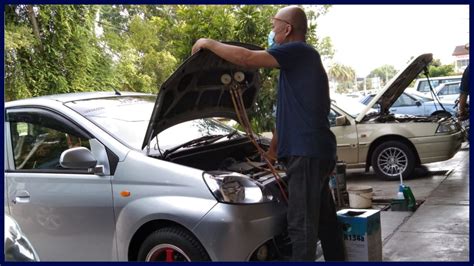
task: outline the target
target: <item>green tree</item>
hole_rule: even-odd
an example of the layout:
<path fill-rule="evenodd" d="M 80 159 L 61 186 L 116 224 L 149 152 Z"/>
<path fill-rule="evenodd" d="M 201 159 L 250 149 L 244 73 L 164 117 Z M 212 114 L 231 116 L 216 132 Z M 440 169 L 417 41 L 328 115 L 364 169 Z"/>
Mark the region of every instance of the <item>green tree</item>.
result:
<path fill-rule="evenodd" d="M 447 65 L 443 65 L 439 59 L 434 59 L 433 61 L 428 68 L 429 73 L 430 77 L 434 77 L 447 76 L 454 75 L 456 74 L 454 70 L 454 65 L 452 64 Z"/>
<path fill-rule="evenodd" d="M 7 100 L 54 93 L 96 90 L 108 90 L 115 88 L 126 91 L 135 91 L 156 93 L 161 85 L 184 59 L 190 56 L 192 46 L 196 40 L 203 37 L 224 41 L 234 41 L 251 43 L 266 48 L 267 36 L 271 29 L 270 19 L 281 6 L 270 5 L 77 5 L 10 5 L 5 7 L 5 78 Z M 262 87 L 255 106 L 252 122 L 255 131 L 270 130 L 273 125 L 272 113 L 276 97 L 276 85 L 278 70 L 272 69 L 262 69 Z M 328 11 L 331 6 L 325 5 L 303 7 L 308 14 L 309 24 L 307 42 L 315 47 L 323 58 L 331 58 L 334 52 L 329 38 L 319 38 L 317 34 L 317 19 Z"/>
<path fill-rule="evenodd" d="M 94 18 L 97 10 L 95 6 L 83 5 L 9 5 L 5 7 L 5 38 L 6 42 L 4 50 L 5 56 L 5 100 L 11 100 L 26 97 L 57 93 L 80 91 L 101 90 L 109 88 L 112 82 L 112 78 L 110 69 L 111 61 L 109 57 L 105 56 L 94 34 Z"/>
<path fill-rule="evenodd" d="M 347 92 L 350 88 L 354 87 L 355 75 L 355 71 L 352 67 L 337 63 L 335 63 L 329 67 L 328 72 L 328 78 L 332 81 L 338 82 L 337 83 L 336 93 L 343 93 Z"/>
<path fill-rule="evenodd" d="M 198 38 L 211 38 L 223 41 L 235 41 L 255 44 L 265 48 L 268 34 L 271 29 L 270 19 L 281 6 L 269 5 L 243 5 L 239 6 L 219 5 L 203 5 L 147 6 L 137 6 L 118 5 L 114 6 L 105 6 L 101 11 L 101 24 L 104 28 L 104 39 L 110 49 L 120 60 L 117 65 L 118 70 L 122 79 L 120 83 L 122 88 L 127 90 L 150 91 L 157 90 L 151 84 L 161 84 L 177 65 L 190 55 L 192 45 Z M 258 96 L 254 111 L 251 115 L 255 131 L 270 130 L 274 122 L 272 115 L 273 109 L 276 99 L 276 82 L 279 70 L 269 69 L 262 69 L 262 87 Z M 331 42 L 329 38 L 319 39 L 316 34 L 317 26 L 317 18 L 327 12 L 330 6 L 318 6 L 318 8 L 307 8 L 307 12 L 309 21 L 308 42 L 316 47 L 322 56 L 330 59 L 334 53 Z M 167 61 L 148 60 L 150 68 L 144 67 L 144 58 L 152 51 L 156 54 L 164 50 L 169 51 L 167 57 L 161 57 Z M 152 75 L 150 71 L 154 66 L 156 73 Z M 160 70 L 156 66 L 166 66 Z M 144 28 L 139 31 L 139 26 Z M 159 77 L 158 73 L 164 74 Z M 105 25 L 115 25 L 109 27 Z M 150 63 L 154 61 L 156 65 Z"/>
<path fill-rule="evenodd" d="M 397 74 L 397 71 L 394 66 L 390 65 L 383 65 L 371 71 L 369 75 L 366 77 L 370 78 L 379 77 L 383 86 L 384 85 L 392 78 Z"/>

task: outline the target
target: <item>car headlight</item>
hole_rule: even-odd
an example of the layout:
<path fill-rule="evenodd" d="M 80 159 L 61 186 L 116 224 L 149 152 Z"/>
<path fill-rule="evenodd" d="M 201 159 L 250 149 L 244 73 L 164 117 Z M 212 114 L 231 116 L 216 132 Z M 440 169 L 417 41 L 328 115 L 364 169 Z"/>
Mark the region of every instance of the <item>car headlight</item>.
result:
<path fill-rule="evenodd" d="M 436 133 L 450 133 L 455 131 L 459 129 L 458 128 L 455 123 L 440 123 L 436 131 Z"/>
<path fill-rule="evenodd" d="M 273 200 L 274 198 L 272 194 L 254 180 L 242 174 L 230 172 L 213 172 L 211 173 L 205 172 L 202 177 L 210 190 L 219 202 L 228 203 L 234 203 L 247 204 L 269 202 Z"/>

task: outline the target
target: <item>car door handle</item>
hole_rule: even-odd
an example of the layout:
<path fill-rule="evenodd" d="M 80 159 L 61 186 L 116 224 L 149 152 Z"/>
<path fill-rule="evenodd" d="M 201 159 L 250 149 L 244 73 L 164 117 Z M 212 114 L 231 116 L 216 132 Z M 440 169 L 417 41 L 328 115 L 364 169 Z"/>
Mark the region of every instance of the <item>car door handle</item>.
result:
<path fill-rule="evenodd" d="M 30 194 L 26 191 L 18 191 L 15 196 L 15 200 L 14 198 L 12 201 L 14 204 L 19 203 L 28 203 L 30 200 Z"/>

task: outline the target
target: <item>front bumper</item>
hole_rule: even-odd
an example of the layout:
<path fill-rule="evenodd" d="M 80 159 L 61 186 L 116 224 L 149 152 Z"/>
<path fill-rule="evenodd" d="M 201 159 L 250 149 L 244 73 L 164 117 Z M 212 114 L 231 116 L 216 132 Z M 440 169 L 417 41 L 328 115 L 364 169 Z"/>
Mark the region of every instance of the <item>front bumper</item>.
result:
<path fill-rule="evenodd" d="M 420 160 L 421 164 L 427 163 L 447 160 L 451 158 L 460 150 L 464 137 L 463 132 L 459 131 L 448 135 L 437 135 L 428 137 L 424 137 L 414 138 L 410 139 L 416 147 Z"/>
<path fill-rule="evenodd" d="M 286 205 L 281 203 L 273 202 L 271 203 L 266 203 L 247 205 L 227 204 L 219 203 L 205 215 L 201 221 L 193 230 L 197 237 L 206 250 L 212 261 L 249 261 L 253 253 L 264 243 L 286 232 Z"/>

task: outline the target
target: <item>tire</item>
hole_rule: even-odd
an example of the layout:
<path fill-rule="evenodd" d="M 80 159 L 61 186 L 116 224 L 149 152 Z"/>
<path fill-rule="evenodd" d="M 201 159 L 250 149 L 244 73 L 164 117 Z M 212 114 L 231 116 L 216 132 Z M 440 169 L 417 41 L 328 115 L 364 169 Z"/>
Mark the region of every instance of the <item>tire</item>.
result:
<path fill-rule="evenodd" d="M 152 261 L 175 262 L 185 261 L 189 262 L 194 261 L 210 261 L 209 257 L 203 247 L 195 238 L 182 228 L 176 227 L 165 227 L 154 232 L 147 237 L 139 249 L 138 257 L 138 261 Z"/>
<path fill-rule="evenodd" d="M 414 153 L 412 149 L 402 142 L 398 141 L 388 141 L 383 143 L 376 147 L 372 155 L 371 162 L 373 167 L 376 174 L 383 179 L 390 180 L 400 180 L 400 170 L 398 170 L 396 166 L 402 168 L 402 174 L 403 178 L 410 178 L 414 172 L 415 166 L 415 157 Z"/>
<path fill-rule="evenodd" d="M 441 110 L 437 111 L 435 111 L 435 112 L 431 114 L 431 116 L 446 117 L 452 117 L 452 114 L 447 111 Z"/>

